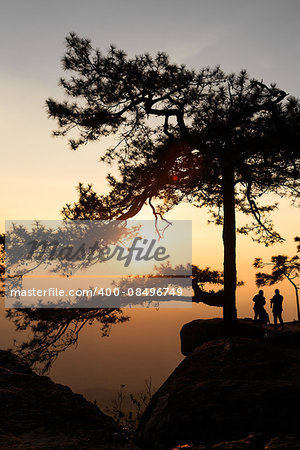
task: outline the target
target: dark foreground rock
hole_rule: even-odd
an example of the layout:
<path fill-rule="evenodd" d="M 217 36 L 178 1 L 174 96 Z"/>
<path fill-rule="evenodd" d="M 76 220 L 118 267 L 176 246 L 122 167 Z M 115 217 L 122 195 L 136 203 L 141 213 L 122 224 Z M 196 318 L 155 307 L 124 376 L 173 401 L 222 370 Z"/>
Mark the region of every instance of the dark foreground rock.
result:
<path fill-rule="evenodd" d="M 120 431 L 112 418 L 102 413 L 98 407 L 85 400 L 83 396 L 72 392 L 69 388 L 52 382 L 50 378 L 34 374 L 27 365 L 23 363 L 11 353 L 6 351 L 0 351 L 0 449 L 83 449 L 88 448 L 108 450 L 113 449 L 123 449 L 128 448 L 124 443 Z"/>
<path fill-rule="evenodd" d="M 273 326 L 259 326 L 254 324 L 253 320 L 249 319 L 240 319 L 233 325 L 229 328 L 225 325 L 223 320 L 217 318 L 208 320 L 198 319 L 185 324 L 180 331 L 181 347 L 182 354 L 186 356 L 202 344 L 211 340 L 237 336 L 249 338 L 258 338 L 267 337 L 272 344 L 290 348 L 300 349 L 300 328 L 298 322 L 285 323 L 284 330 L 279 329 L 275 330 Z"/>
<path fill-rule="evenodd" d="M 203 449 L 211 448 L 218 443 L 223 443 L 218 448 L 240 448 L 224 446 L 226 442 L 242 440 L 254 433 L 264 435 L 264 442 L 253 448 L 300 448 L 298 447 L 275 447 L 276 441 L 282 439 L 299 440 L 300 434 L 300 351 L 270 344 L 268 339 L 255 339 L 240 337 L 232 337 L 226 339 L 212 340 L 197 348 L 184 359 L 153 397 L 141 420 L 138 432 L 138 438 L 140 445 L 147 449 L 166 450 L 181 444 L 203 444 Z M 265 447 L 272 439 L 276 440 L 272 447 Z"/>
<path fill-rule="evenodd" d="M 188 445 L 178 446 L 171 450 L 280 450 L 278 449 L 285 450 L 300 450 L 300 440 L 293 436 L 287 436 L 271 438 L 271 439 L 261 434 L 252 434 L 244 439 L 227 442 L 224 442 L 213 445 Z"/>
<path fill-rule="evenodd" d="M 254 326 L 252 319 L 242 319 L 237 321 L 237 323 L 229 328 L 225 326 L 223 319 L 216 318 L 207 320 L 199 319 L 184 324 L 180 332 L 181 346 L 181 353 L 186 356 L 196 348 L 200 346 L 204 343 L 216 339 L 221 339 L 227 337 L 237 336 L 251 338 L 260 338 L 264 336 L 265 332 L 264 327 Z"/>

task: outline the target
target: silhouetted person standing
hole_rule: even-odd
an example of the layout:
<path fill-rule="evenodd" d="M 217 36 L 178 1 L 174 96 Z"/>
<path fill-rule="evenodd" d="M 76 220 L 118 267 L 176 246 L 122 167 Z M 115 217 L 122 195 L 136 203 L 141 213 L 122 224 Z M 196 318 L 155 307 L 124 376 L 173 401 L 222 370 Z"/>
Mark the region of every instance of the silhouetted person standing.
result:
<path fill-rule="evenodd" d="M 254 296 L 253 300 L 254 304 L 254 306 L 253 308 L 255 313 L 254 322 L 255 323 L 256 323 L 258 318 L 261 319 L 261 317 L 263 314 L 264 310 L 264 306 L 266 303 L 264 295 L 263 290 L 260 290 L 258 294 Z"/>
<path fill-rule="evenodd" d="M 277 289 L 275 290 L 275 294 L 271 299 L 271 306 L 274 318 L 275 329 L 276 327 L 277 329 L 277 319 L 279 319 L 281 326 L 283 329 L 283 324 L 282 313 L 283 309 L 282 305 L 283 301 L 283 296 L 280 294 L 279 289 Z"/>

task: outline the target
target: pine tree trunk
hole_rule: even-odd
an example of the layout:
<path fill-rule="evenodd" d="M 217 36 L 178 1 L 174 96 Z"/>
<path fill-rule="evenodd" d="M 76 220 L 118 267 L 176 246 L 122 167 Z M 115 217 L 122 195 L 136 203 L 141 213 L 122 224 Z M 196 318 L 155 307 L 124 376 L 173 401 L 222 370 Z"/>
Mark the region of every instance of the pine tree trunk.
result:
<path fill-rule="evenodd" d="M 299 302 L 298 289 L 296 285 L 295 289 L 296 293 L 296 298 L 297 310 L 298 320 L 300 323 L 300 313 Z"/>
<path fill-rule="evenodd" d="M 224 296 L 223 317 L 225 322 L 229 324 L 235 322 L 237 318 L 236 303 L 236 234 L 235 211 L 234 171 L 234 169 L 228 166 L 223 169 L 223 212 L 224 216 L 223 233 L 224 255 Z"/>
<path fill-rule="evenodd" d="M 298 320 L 300 323 L 300 310 L 299 303 L 298 286 L 291 280 L 289 280 L 293 285 L 295 289 L 296 298 L 297 312 Z"/>

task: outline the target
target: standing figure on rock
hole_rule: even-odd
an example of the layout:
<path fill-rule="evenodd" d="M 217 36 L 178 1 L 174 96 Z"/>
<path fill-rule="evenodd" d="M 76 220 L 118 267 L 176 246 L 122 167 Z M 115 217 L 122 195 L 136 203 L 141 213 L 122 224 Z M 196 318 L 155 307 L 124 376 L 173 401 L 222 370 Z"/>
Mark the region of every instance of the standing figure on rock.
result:
<path fill-rule="evenodd" d="M 264 306 L 266 303 L 266 301 L 264 295 L 263 290 L 260 290 L 258 294 L 254 296 L 253 300 L 254 304 L 254 307 L 253 307 L 255 314 L 254 319 L 254 323 L 257 323 L 257 320 L 259 320 L 259 323 L 264 323 L 264 319 L 263 321 L 266 312 L 264 308 Z"/>
<path fill-rule="evenodd" d="M 283 324 L 282 313 L 283 309 L 282 305 L 283 301 L 283 296 L 280 294 L 279 289 L 276 289 L 275 291 L 275 295 L 271 298 L 270 303 L 271 301 L 271 306 L 274 318 L 274 324 L 276 329 L 277 327 L 277 319 L 279 319 L 282 328 L 283 330 Z"/>

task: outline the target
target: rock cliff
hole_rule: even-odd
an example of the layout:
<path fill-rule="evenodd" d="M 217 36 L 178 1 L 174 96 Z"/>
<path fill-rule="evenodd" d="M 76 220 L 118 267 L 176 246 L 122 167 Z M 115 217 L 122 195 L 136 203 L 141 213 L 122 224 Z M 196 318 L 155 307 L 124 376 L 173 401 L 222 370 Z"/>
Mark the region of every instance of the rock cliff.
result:
<path fill-rule="evenodd" d="M 28 366 L 10 352 L 0 350 L 0 449 L 82 449 L 89 448 L 105 450 L 127 448 L 119 430 L 112 418 L 106 415 L 95 405 L 85 400 L 83 396 L 72 392 L 70 388 L 53 382 L 49 377 L 35 375 Z"/>
<path fill-rule="evenodd" d="M 300 420 L 300 353 L 296 345 L 290 346 L 300 336 L 294 333 L 294 338 L 283 339 L 283 346 L 278 337 L 251 337 L 233 336 L 215 340 L 206 329 L 209 339 L 189 353 L 155 394 L 141 420 L 138 431 L 138 441 L 143 448 L 154 450 L 168 450 L 181 444 L 190 444 L 192 448 L 206 449 L 211 448 L 284 448 L 278 443 L 291 442 L 299 442 L 300 434 L 299 426 Z M 251 443 L 247 437 L 253 434 L 260 441 L 260 445 Z M 230 446 L 228 442 L 241 440 L 240 444 Z M 238 447 L 244 439 L 244 446 Z M 286 446 L 285 448 L 299 448 Z"/>

